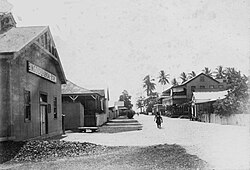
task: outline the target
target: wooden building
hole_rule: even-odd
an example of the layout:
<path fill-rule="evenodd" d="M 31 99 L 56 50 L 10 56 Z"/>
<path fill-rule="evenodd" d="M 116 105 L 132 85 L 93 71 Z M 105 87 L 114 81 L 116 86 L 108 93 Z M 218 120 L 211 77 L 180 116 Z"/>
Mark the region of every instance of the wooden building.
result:
<path fill-rule="evenodd" d="M 23 27 L 17 27 L 11 13 L 0 14 L 0 95 L 0 140 L 25 140 L 38 137 L 48 137 L 54 135 L 62 134 L 62 121 L 61 98 L 61 84 L 66 83 L 66 79 L 49 27 L 45 26 Z"/>
<path fill-rule="evenodd" d="M 85 126 L 86 127 L 95 127 L 99 126 L 103 124 L 107 121 L 108 111 L 107 100 L 105 97 L 105 91 L 103 90 L 89 90 L 79 86 L 75 84 L 68 80 L 67 81 L 66 85 L 62 85 L 62 96 L 63 114 L 65 114 L 65 121 L 66 129 L 75 129 L 79 127 Z M 77 110 L 76 107 L 80 107 Z"/>
<path fill-rule="evenodd" d="M 164 97 L 162 100 L 162 105 L 166 107 L 167 109 L 172 111 L 172 116 L 174 117 L 178 117 L 182 115 L 186 115 L 191 116 L 191 104 L 192 96 L 193 92 L 207 92 L 220 91 L 225 90 L 226 86 L 224 82 L 222 83 L 211 77 L 203 73 L 201 73 L 196 76 L 185 82 L 180 85 L 174 86 L 164 91 L 162 95 Z"/>

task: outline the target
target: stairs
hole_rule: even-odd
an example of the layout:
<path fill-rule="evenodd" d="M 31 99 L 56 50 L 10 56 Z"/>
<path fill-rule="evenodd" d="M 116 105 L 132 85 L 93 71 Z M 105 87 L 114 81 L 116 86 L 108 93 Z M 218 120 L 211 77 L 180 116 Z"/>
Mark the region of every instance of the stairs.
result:
<path fill-rule="evenodd" d="M 142 128 L 142 126 L 137 120 L 133 119 L 129 119 L 125 116 L 119 116 L 118 118 L 111 120 L 104 125 L 100 127 L 100 133 L 113 133 L 124 132 L 128 131 L 141 130 Z"/>

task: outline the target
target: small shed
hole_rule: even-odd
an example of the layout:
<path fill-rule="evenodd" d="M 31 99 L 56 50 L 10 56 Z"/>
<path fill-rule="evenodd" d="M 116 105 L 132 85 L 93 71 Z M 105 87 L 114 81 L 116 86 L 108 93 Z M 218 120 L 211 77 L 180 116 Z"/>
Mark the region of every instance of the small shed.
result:
<path fill-rule="evenodd" d="M 76 127 L 94 127 L 99 126 L 103 124 L 107 121 L 107 113 L 105 112 L 107 105 L 106 107 L 106 102 L 104 90 L 89 90 L 79 86 L 75 84 L 68 80 L 67 79 L 67 84 L 63 85 L 62 88 L 62 96 L 63 114 L 65 114 L 65 125 L 67 125 L 67 122 L 71 122 L 69 126 Z M 74 123 L 78 123 L 77 124 L 73 126 L 71 121 L 70 121 L 72 118 L 77 119 L 81 118 L 81 121 L 77 122 Z"/>

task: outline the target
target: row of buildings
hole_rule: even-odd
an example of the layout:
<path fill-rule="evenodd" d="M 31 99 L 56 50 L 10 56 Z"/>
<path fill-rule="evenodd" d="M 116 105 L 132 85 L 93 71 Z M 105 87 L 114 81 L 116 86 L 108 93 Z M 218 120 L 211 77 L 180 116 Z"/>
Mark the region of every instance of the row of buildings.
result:
<path fill-rule="evenodd" d="M 106 122 L 109 117 L 113 118 L 117 116 L 116 111 L 108 112 L 108 102 L 104 90 L 88 90 L 78 86 L 67 80 L 52 36 L 49 27 L 45 26 L 16 27 L 16 23 L 11 13 L 0 13 L 0 141 L 9 140 L 25 140 L 40 137 L 47 137 L 62 134 L 64 125 L 67 128 L 76 128 L 79 126 L 98 126 Z"/>
<path fill-rule="evenodd" d="M 203 73 L 201 73 L 181 84 L 182 85 L 173 86 L 164 91 L 159 99 L 159 103 L 154 106 L 154 111 L 162 112 L 162 114 L 168 114 L 172 117 L 178 117 L 182 116 L 187 117 L 191 119 L 201 119 L 201 115 L 206 113 L 211 115 L 213 112 L 213 107 L 212 105 L 216 100 L 225 98 L 228 93 L 226 89 L 227 89 L 227 84 L 226 80 L 222 79 L 215 79 Z"/>

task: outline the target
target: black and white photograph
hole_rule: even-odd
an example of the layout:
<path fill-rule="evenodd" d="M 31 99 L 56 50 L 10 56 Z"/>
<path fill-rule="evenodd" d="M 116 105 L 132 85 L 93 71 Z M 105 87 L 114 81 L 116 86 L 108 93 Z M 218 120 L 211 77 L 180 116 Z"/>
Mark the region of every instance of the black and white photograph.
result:
<path fill-rule="evenodd" d="M 0 0 L 0 169 L 25 170 L 48 169 L 73 170 L 250 170 L 250 18 L 250 0 L 245 0 Z"/>

